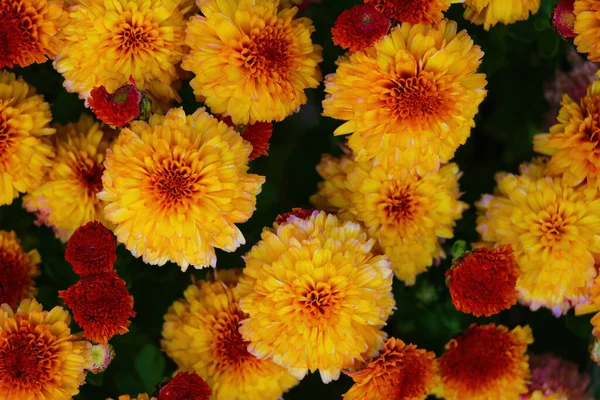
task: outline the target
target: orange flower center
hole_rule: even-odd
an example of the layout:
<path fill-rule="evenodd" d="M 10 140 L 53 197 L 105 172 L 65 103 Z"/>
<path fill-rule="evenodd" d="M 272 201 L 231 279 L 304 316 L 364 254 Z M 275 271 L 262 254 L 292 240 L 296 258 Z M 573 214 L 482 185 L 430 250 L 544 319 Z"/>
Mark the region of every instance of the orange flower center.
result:
<path fill-rule="evenodd" d="M 171 159 L 167 159 L 160 164 L 151 179 L 156 195 L 164 205 L 172 207 L 183 203 L 191 198 L 196 190 L 196 184 L 199 178 L 192 170 L 189 166 L 185 165 L 183 162 Z"/>
<path fill-rule="evenodd" d="M 126 22 L 120 24 L 112 40 L 115 45 L 126 55 L 135 55 L 145 51 L 151 51 L 154 47 L 156 38 L 158 37 L 157 25 L 143 19 L 139 20 L 134 20 L 130 13 L 126 18 Z"/>
<path fill-rule="evenodd" d="M 36 11 L 34 7 L 28 6 L 19 1 L 2 1 L 0 4 L 0 37 L 0 69 L 8 67 L 11 68 L 16 64 L 23 64 L 23 66 L 36 60 L 41 61 L 45 58 L 43 54 L 39 54 L 37 43 L 38 37 L 38 24 L 42 22 L 40 17 L 36 15 Z"/>
<path fill-rule="evenodd" d="M 18 332 L 14 332 L 4 337 L 0 344 L 0 380 L 4 385 L 9 386 L 16 391 L 21 390 L 39 390 L 46 382 L 51 381 L 58 366 L 58 362 L 55 356 L 56 346 L 53 342 L 55 338 L 47 330 L 40 334 L 26 321 L 20 321 Z"/>
<path fill-rule="evenodd" d="M 87 190 L 89 196 L 94 196 L 102 190 L 102 177 L 104 170 L 103 166 L 93 162 L 88 162 L 80 161 L 74 168 L 75 174 L 79 180 L 79 181 Z"/>
<path fill-rule="evenodd" d="M 251 72 L 252 76 L 257 78 L 262 77 L 278 80 L 282 79 L 287 80 L 290 70 L 291 64 L 293 59 L 291 49 L 293 45 L 288 38 L 291 28 L 278 24 L 274 26 L 267 26 L 263 30 L 256 34 L 252 34 L 249 39 L 242 42 L 243 47 L 240 53 L 245 67 Z"/>
<path fill-rule="evenodd" d="M 27 290 L 31 285 L 32 281 L 26 263 L 26 257 L 23 252 L 16 250 L 5 250 L 0 252 L 0 303 L 6 303 L 15 308 L 21 300 L 25 297 Z"/>
<path fill-rule="evenodd" d="M 413 193 L 413 189 L 407 184 L 403 185 L 399 185 L 395 182 L 391 182 L 391 187 L 388 194 L 384 195 L 384 199 L 380 205 L 381 208 L 386 216 L 385 221 L 390 224 L 395 225 L 400 225 L 409 221 L 416 219 L 421 211 L 420 198 Z"/>
<path fill-rule="evenodd" d="M 324 282 L 318 282 L 315 284 L 309 283 L 297 289 L 297 298 L 298 308 L 302 309 L 304 313 L 319 320 L 324 319 L 328 319 L 335 310 L 336 310 L 339 303 L 339 293 L 330 283 Z"/>
<path fill-rule="evenodd" d="M 571 222 L 571 218 L 562 210 L 557 205 L 539 214 L 537 224 L 538 224 L 537 228 L 541 237 L 539 242 L 546 247 L 551 247 L 562 240 L 567 232 L 567 229 Z"/>
<path fill-rule="evenodd" d="M 213 351 L 214 358 L 219 366 L 223 369 L 234 367 L 238 367 L 248 360 L 256 358 L 248 352 L 247 348 L 248 342 L 244 341 L 238 329 L 240 321 L 244 315 L 238 310 L 233 309 L 231 313 L 225 314 L 221 314 L 213 329 L 216 338 Z"/>
<path fill-rule="evenodd" d="M 0 163 L 5 169 L 9 163 L 11 155 L 18 149 L 15 142 L 16 133 L 12 127 L 7 123 L 11 116 L 7 115 L 7 110 L 6 110 L 8 103 L 7 101 L 0 101 Z"/>

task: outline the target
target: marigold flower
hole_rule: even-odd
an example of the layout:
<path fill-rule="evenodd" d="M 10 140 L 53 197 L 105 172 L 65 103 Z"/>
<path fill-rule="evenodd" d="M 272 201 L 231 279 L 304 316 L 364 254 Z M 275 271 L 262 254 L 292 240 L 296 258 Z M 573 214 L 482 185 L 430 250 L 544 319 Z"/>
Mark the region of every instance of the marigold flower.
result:
<path fill-rule="evenodd" d="M 211 394 L 211 390 L 207 383 L 200 376 L 195 373 L 178 372 L 172 380 L 168 382 L 165 386 L 161 388 L 158 396 L 158 400 L 209 400 Z"/>
<path fill-rule="evenodd" d="M 598 48 L 597 43 L 600 37 L 598 31 L 600 27 L 600 17 L 598 13 L 600 6 L 596 0 L 576 0 L 574 4 L 575 21 L 574 32 L 577 35 L 573 41 L 580 53 L 586 53 L 589 60 L 593 62 L 600 62 L 600 48 Z"/>
<path fill-rule="evenodd" d="M 532 331 L 528 326 L 522 327 L 518 326 L 510 332 L 505 326 L 492 324 L 480 326 L 473 324 L 467 331 L 449 342 L 446 346 L 446 351 L 438 360 L 440 386 L 435 388 L 434 393 L 439 397 L 449 400 L 481 400 L 507 398 L 514 399 L 527 392 L 527 383 L 529 375 L 528 357 L 526 353 L 527 345 L 533 343 Z"/>
<path fill-rule="evenodd" d="M 63 10 L 62 2 L 50 0 L 1 0 L 0 5 L 0 37 L 2 37 L 2 46 L 0 46 L 0 70 L 4 68 L 12 68 L 16 66 L 25 67 L 34 63 L 42 63 L 55 56 L 60 51 L 62 44 L 60 32 L 66 23 L 69 14 Z"/>
<path fill-rule="evenodd" d="M 587 95 L 577 102 L 572 99 L 566 94 L 564 95 L 561 108 L 558 117 L 558 123 L 550 128 L 550 133 L 536 135 L 534 139 L 534 150 L 540 153 L 552 156 L 547 168 L 547 174 L 554 176 L 563 176 L 566 183 L 574 186 L 586 180 L 589 185 L 600 186 L 600 155 L 596 153 L 595 148 L 597 141 L 598 120 L 600 119 L 600 80 L 591 84 L 587 91 Z"/>
<path fill-rule="evenodd" d="M 13 74 L 0 70 L 0 205 L 10 204 L 19 194 L 35 189 L 41 182 L 54 154 L 52 147 L 48 144 L 43 142 L 40 138 L 56 133 L 48 125 L 52 117 L 50 111 L 49 103 L 44 102 L 43 96 L 35 94 L 35 89 Z"/>
<path fill-rule="evenodd" d="M 447 11 L 452 3 L 459 3 L 464 0 L 365 0 L 365 3 L 372 3 L 378 11 L 386 15 L 390 18 L 397 20 L 401 22 L 406 22 L 414 24 L 435 24 L 440 22 L 443 17 L 443 12 Z"/>
<path fill-rule="evenodd" d="M 313 215 L 314 209 L 293 208 L 291 212 L 286 213 L 278 215 L 275 220 L 274 224 L 280 224 L 287 223 L 289 218 L 293 216 L 297 218 L 306 219 Z"/>
<path fill-rule="evenodd" d="M 569 39 L 575 37 L 574 27 L 576 18 L 574 12 L 574 0 L 560 0 L 556 7 L 552 10 L 550 17 L 551 23 L 554 29 L 559 35 L 565 39 Z"/>
<path fill-rule="evenodd" d="M 409 400 L 423 400 L 432 389 L 435 381 L 435 354 L 418 348 L 414 345 L 407 345 L 401 340 L 390 337 L 377 358 L 372 361 L 364 368 L 356 372 L 348 373 L 355 382 L 349 391 L 342 397 L 346 400 L 375 400 L 386 399 Z"/>
<path fill-rule="evenodd" d="M 360 51 L 372 45 L 387 34 L 392 22 L 384 15 L 380 13 L 370 4 L 357 5 L 348 10 L 343 11 L 338 17 L 331 31 L 334 44 L 338 45 L 345 49 L 352 51 Z"/>
<path fill-rule="evenodd" d="M 0 305 L 5 303 L 12 308 L 17 307 L 22 300 L 27 297 L 33 297 L 37 292 L 33 278 L 39 275 L 39 265 L 41 261 L 40 255 L 36 249 L 25 252 L 21 246 L 19 240 L 14 232 L 0 231 L 0 283 Z"/>
<path fill-rule="evenodd" d="M 252 151 L 249 156 L 249 160 L 253 160 L 259 157 L 268 155 L 268 151 L 270 146 L 269 142 L 273 132 L 273 124 L 270 122 L 258 122 L 247 125 L 237 125 L 233 123 L 230 117 L 219 118 L 228 125 L 235 128 L 245 140 L 249 142 L 252 146 Z"/>
<path fill-rule="evenodd" d="M 595 238 L 600 232 L 600 201 L 595 188 L 571 187 L 562 179 L 547 177 L 542 165 L 524 165 L 521 169 L 521 176 L 503 173 L 497 175 L 497 188 L 494 195 L 484 195 L 477 205 L 480 213 L 476 228 L 485 242 L 500 245 L 511 245 L 520 268 L 520 275 L 517 282 L 520 300 L 534 310 L 542 306 L 549 308 L 557 315 L 565 312 L 575 304 L 583 302 L 587 297 L 587 290 L 595 276 L 594 257 L 600 252 L 600 245 Z"/>
<path fill-rule="evenodd" d="M 252 147 L 238 134 L 224 123 L 220 123 L 202 108 L 187 117 L 181 108 L 170 110 L 166 116 L 153 115 L 148 122 L 134 121 L 129 128 L 124 128 L 112 148 L 107 151 L 106 170 L 103 176 L 104 190 L 98 196 L 109 204 L 105 207 L 105 218 L 116 225 L 115 236 L 137 257 L 142 256 L 145 263 L 163 265 L 168 261 L 176 262 L 185 271 L 189 265 L 199 268 L 216 265 L 215 247 L 231 253 L 246 241 L 235 224 L 248 221 L 255 209 L 256 197 L 264 182 L 264 177 L 248 173 L 248 157 Z"/>
<path fill-rule="evenodd" d="M 485 30 L 489 30 L 490 28 L 498 23 L 506 24 L 510 24 L 528 19 L 530 14 L 533 15 L 538 12 L 540 5 L 540 0 L 464 0 L 465 8 L 464 18 L 477 25 L 483 25 Z"/>
<path fill-rule="evenodd" d="M 519 274 L 519 268 L 510 245 L 506 245 L 493 249 L 480 248 L 460 257 L 454 264 L 451 270 L 446 272 L 452 301 L 457 310 L 477 316 L 491 316 L 511 307 L 517 302 L 518 294 L 516 290 L 516 284 Z"/>
<path fill-rule="evenodd" d="M 102 86 L 96 87 L 91 90 L 88 100 L 88 104 L 98 119 L 114 127 L 122 127 L 126 126 L 134 119 L 146 120 L 149 118 L 151 106 L 150 101 L 143 93 L 138 90 L 132 78 L 131 83 L 121 87 L 111 94 Z"/>
<path fill-rule="evenodd" d="M 586 373 L 579 373 L 577 364 L 565 361 L 553 355 L 548 354 L 542 355 L 531 354 L 529 357 L 529 363 L 531 374 L 531 379 L 528 385 L 528 393 L 520 396 L 520 400 L 564 399 L 573 400 L 592 400 L 593 396 L 589 390 L 590 384 L 590 376 Z"/>
<path fill-rule="evenodd" d="M 250 315 L 241 323 L 240 331 L 244 339 L 250 342 L 248 346 L 249 351 L 260 359 L 268 359 L 284 367 L 300 380 L 309 371 L 318 370 L 324 383 L 338 379 L 341 370 L 372 357 L 383 347 L 386 336 L 381 330 L 395 305 L 391 289 L 393 273 L 385 256 L 375 256 L 372 251 L 374 243 L 356 223 L 340 221 L 333 215 L 315 211 L 309 219 L 288 218 L 287 223 L 263 231 L 261 240 L 245 256 L 246 266 L 237 288 L 240 295 L 240 309 Z"/>
<path fill-rule="evenodd" d="M 321 78 L 318 64 L 321 60 L 322 47 L 312 44 L 310 37 L 315 28 L 309 18 L 294 18 L 298 8 L 287 8 L 277 12 L 278 1 L 270 0 L 200 0 L 199 5 L 203 16 L 196 15 L 189 21 L 185 43 L 190 47 L 190 54 L 183 59 L 182 68 L 196 74 L 190 83 L 196 95 L 204 100 L 213 113 L 230 116 L 235 124 L 250 124 L 260 121 L 264 122 L 281 121 L 308 101 L 304 89 L 317 87 Z"/>
<path fill-rule="evenodd" d="M 104 203 L 97 198 L 97 194 L 102 190 L 102 174 L 104 170 L 103 164 L 105 152 L 109 145 L 110 137 L 102 131 L 100 124 L 96 123 L 91 116 L 83 115 L 78 122 L 64 126 L 56 126 L 57 134 L 51 138 L 56 155 L 53 165 L 49 168 L 42 184 L 23 198 L 23 205 L 26 210 L 35 213 L 38 217 L 37 224 L 43 224 L 52 228 L 57 236 L 64 242 L 68 240 L 75 230 L 82 225 L 94 220 L 104 220 Z"/>
<path fill-rule="evenodd" d="M 484 53 L 475 45 L 465 30 L 457 33 L 457 25 L 454 21 L 444 20 L 437 26 L 403 24 L 392 29 L 390 33 L 372 47 L 339 59 L 336 73 L 327 76 L 325 87 L 327 95 L 323 103 L 324 110 L 323 115 L 347 121 L 335 130 L 334 135 L 352 134 L 349 139 L 349 145 L 360 161 L 378 156 L 383 159 L 390 154 L 395 163 L 402 163 L 423 168 L 433 169 L 452 158 L 457 148 L 467 140 L 479 105 L 485 96 L 485 75 L 476 73 Z"/>
<path fill-rule="evenodd" d="M 67 243 L 65 253 L 65 258 L 73 267 L 75 273 L 81 276 L 86 276 L 103 272 L 111 271 L 116 261 L 116 243 L 114 237 L 111 232 L 98 221 L 94 221 L 86 224 L 76 230 Z"/>
<path fill-rule="evenodd" d="M 275 400 L 290 388 L 299 382 L 283 368 L 269 361 L 258 359 L 248 351 L 248 343 L 242 337 L 238 329 L 240 321 L 245 317 L 238 304 L 238 296 L 234 288 L 226 285 L 219 281 L 213 282 L 200 281 L 184 290 L 184 299 L 175 302 L 164 317 L 162 348 L 176 363 L 181 370 L 195 372 L 212 387 L 213 397 L 222 400 Z"/>
<path fill-rule="evenodd" d="M 14 312 L 7 304 L 0 305 L 0 397 L 4 400 L 48 400 L 68 400 L 79 393 L 79 387 L 85 380 L 85 366 L 89 363 L 91 344 L 72 335 L 69 327 L 70 321 L 69 313 L 59 306 L 44 312 L 41 305 L 34 299 L 25 299 Z"/>
<path fill-rule="evenodd" d="M 446 256 L 440 244 L 440 238 L 452 238 L 455 221 L 461 218 L 463 210 L 467 208 L 466 204 L 458 200 L 460 195 L 458 184 L 460 173 L 456 164 L 448 164 L 435 171 L 422 174 L 411 172 L 399 165 L 386 166 L 373 160 L 358 162 L 348 155 L 338 159 L 325 154 L 316 170 L 326 180 L 319 184 L 319 192 L 310 199 L 317 208 L 337 213 L 344 220 L 359 221 L 365 226 L 370 237 L 376 240 L 391 262 L 396 276 L 407 284 L 414 284 L 417 275 L 425 270 L 438 258 Z"/>
<path fill-rule="evenodd" d="M 114 335 L 127 333 L 131 318 L 135 316 L 133 309 L 133 297 L 129 294 L 125 282 L 113 271 L 84 277 L 66 290 L 59 291 L 59 295 L 73 312 L 74 319 L 84 330 L 84 336 L 95 343 L 106 344 Z"/>
<path fill-rule="evenodd" d="M 64 47 L 54 62 L 55 69 L 65 77 L 64 87 L 70 92 L 77 92 L 80 98 L 88 99 L 93 88 L 103 86 L 108 92 L 112 93 L 133 79 L 140 90 L 145 92 L 152 98 L 164 103 L 179 99 L 177 92 L 173 85 L 178 78 L 176 66 L 181 60 L 184 52 L 185 19 L 178 6 L 179 0 L 130 0 L 118 0 L 107 2 L 100 0 L 87 0 L 75 4 L 70 10 L 68 24 L 63 31 L 66 38 Z"/>

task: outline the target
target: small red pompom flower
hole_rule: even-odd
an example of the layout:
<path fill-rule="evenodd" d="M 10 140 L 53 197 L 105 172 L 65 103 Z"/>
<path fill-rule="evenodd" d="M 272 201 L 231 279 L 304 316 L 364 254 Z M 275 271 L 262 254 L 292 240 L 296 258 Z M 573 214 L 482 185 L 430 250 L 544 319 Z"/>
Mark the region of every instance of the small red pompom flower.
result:
<path fill-rule="evenodd" d="M 110 95 L 104 86 L 96 87 L 91 91 L 87 102 L 98 119 L 107 124 L 116 127 L 122 127 L 126 126 L 135 119 L 145 120 L 149 117 L 150 109 L 150 101 L 143 93 L 138 90 L 132 78 L 130 84 L 124 85 Z"/>
<path fill-rule="evenodd" d="M 96 343 L 105 344 L 115 335 L 127 333 L 131 318 L 135 316 L 133 308 L 134 299 L 127 290 L 125 283 L 114 271 L 84 277 L 67 289 L 59 292 L 59 297 L 63 299 L 67 305 L 72 311 L 74 320 L 83 328 L 85 338 Z"/>
<path fill-rule="evenodd" d="M 116 259 L 116 244 L 115 239 L 112 233 L 98 221 L 92 221 L 78 228 L 67 242 L 65 254 L 65 258 L 73 267 L 75 273 L 81 276 L 85 276 L 98 273 L 112 270 Z"/>
<path fill-rule="evenodd" d="M 552 26 L 559 35 L 564 38 L 567 39 L 573 38 L 577 36 L 574 30 L 576 17 L 574 13 L 574 0 L 561 0 L 551 13 L 550 17 Z"/>
<path fill-rule="evenodd" d="M 245 125 L 238 125 L 234 124 L 229 116 L 225 117 L 220 117 L 220 120 L 236 130 L 243 138 L 245 140 L 251 144 L 253 148 L 248 160 L 253 160 L 259 157 L 268 155 L 268 150 L 270 146 L 269 142 L 273 131 L 273 124 L 270 122 L 257 122 L 253 124 Z"/>
<path fill-rule="evenodd" d="M 180 372 L 160 390 L 158 396 L 158 400 L 208 400 L 211 394 L 211 390 L 207 383 L 200 376 L 195 373 Z"/>
<path fill-rule="evenodd" d="M 518 296 L 516 285 L 519 274 L 519 268 L 511 246 L 507 245 L 492 249 L 481 248 L 460 257 L 446 274 L 452 301 L 457 310 L 474 315 L 478 317 L 482 315 L 491 316 L 516 304 Z"/>
<path fill-rule="evenodd" d="M 287 222 L 288 218 L 292 216 L 299 217 L 297 218 L 305 219 L 311 216 L 315 210 L 314 209 L 294 208 L 293 208 L 291 212 L 286 213 L 278 215 L 275 220 L 275 224 L 281 224 Z"/>
<path fill-rule="evenodd" d="M 390 19 L 376 10 L 371 4 L 353 6 L 350 10 L 346 10 L 339 15 L 331 31 L 334 44 L 351 51 L 360 51 L 372 45 L 388 33 L 391 23 Z"/>

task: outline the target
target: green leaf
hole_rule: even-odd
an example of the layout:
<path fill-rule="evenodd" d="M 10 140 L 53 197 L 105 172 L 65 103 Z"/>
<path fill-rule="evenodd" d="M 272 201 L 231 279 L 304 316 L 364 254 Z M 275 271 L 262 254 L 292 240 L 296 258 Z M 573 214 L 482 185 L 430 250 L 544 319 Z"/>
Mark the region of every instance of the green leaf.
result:
<path fill-rule="evenodd" d="M 138 374 L 143 383 L 146 392 L 152 392 L 154 388 L 163 378 L 165 369 L 165 358 L 163 354 L 157 346 L 151 343 L 144 345 L 138 354 L 135 359 L 135 367 Z"/>

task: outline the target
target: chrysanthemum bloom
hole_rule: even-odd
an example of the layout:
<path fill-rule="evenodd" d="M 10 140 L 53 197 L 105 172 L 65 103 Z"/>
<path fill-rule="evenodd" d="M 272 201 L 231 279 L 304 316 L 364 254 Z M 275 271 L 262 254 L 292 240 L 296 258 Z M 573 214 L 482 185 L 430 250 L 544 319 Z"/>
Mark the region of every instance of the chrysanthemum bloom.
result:
<path fill-rule="evenodd" d="M 396 276 L 408 284 L 414 284 L 416 276 L 427 269 L 437 258 L 445 256 L 439 238 L 452 238 L 455 221 L 460 219 L 467 205 L 459 200 L 458 180 L 461 174 L 456 164 L 449 164 L 441 167 L 439 171 L 433 171 L 423 174 L 412 172 L 401 166 L 385 166 L 373 160 L 358 162 L 347 156 L 338 159 L 325 154 L 316 169 L 325 181 L 319 184 L 319 192 L 310 199 L 318 208 L 337 213 L 345 220 L 355 220 L 361 222 L 367 229 L 369 236 L 375 239 L 391 261 Z"/>
<path fill-rule="evenodd" d="M 66 242 L 77 228 L 91 221 L 97 220 L 104 221 L 104 203 L 98 199 L 97 195 L 102 189 L 102 174 L 104 170 L 103 163 L 106 150 L 109 145 L 109 137 L 102 132 L 101 125 L 90 116 L 84 114 L 78 122 L 64 126 L 57 126 L 57 134 L 52 139 L 55 150 L 56 156 L 52 165 L 49 169 L 42 184 L 23 198 L 23 205 L 25 209 L 38 215 L 38 224 L 43 224 L 52 228 L 59 239 Z"/>
<path fill-rule="evenodd" d="M 54 154 L 52 146 L 42 141 L 42 137 L 55 133 L 55 129 L 48 127 L 51 117 L 50 108 L 41 95 L 36 95 L 35 90 L 20 78 L 11 73 L 0 70 L 0 205 L 10 204 L 19 194 L 35 189 L 41 182 Z"/>
<path fill-rule="evenodd" d="M 342 397 L 346 400 L 380 400 L 384 399 L 405 400 L 423 400 L 432 389 L 435 381 L 435 354 L 418 348 L 414 345 L 407 345 L 400 339 L 390 338 L 387 342 L 377 358 L 372 361 L 362 369 L 356 372 L 348 373 L 355 382 L 349 391 Z"/>
<path fill-rule="evenodd" d="M 315 210 L 313 209 L 293 208 L 291 212 L 286 213 L 278 215 L 275 220 L 274 224 L 279 224 L 286 223 L 290 217 L 294 216 L 298 218 L 305 219 L 309 218 Z"/>
<path fill-rule="evenodd" d="M 196 74 L 190 83 L 196 95 L 204 100 L 213 113 L 229 116 L 235 124 L 250 124 L 260 121 L 264 122 L 281 121 L 307 102 L 305 89 L 317 87 L 321 78 L 318 62 L 322 61 L 322 48 L 312 43 L 310 36 L 315 29 L 308 18 L 294 18 L 298 8 L 277 10 L 279 0 L 200 0 L 199 5 L 203 16 L 197 15 L 190 20 L 187 28 L 186 43 L 190 48 L 190 54 L 183 59 L 182 68 Z"/>
<path fill-rule="evenodd" d="M 480 326 L 473 324 L 467 331 L 449 342 L 446 346 L 446 351 L 438 360 L 440 384 L 434 391 L 437 396 L 449 400 L 459 400 L 518 399 L 519 395 L 527 392 L 527 383 L 529 375 L 528 357 L 526 353 L 527 345 L 533 343 L 532 331 L 528 326 L 522 327 L 518 326 L 510 332 L 505 326 L 492 324 Z"/>
<path fill-rule="evenodd" d="M 552 399 L 559 400 L 563 399 L 568 400 L 592 400 L 594 395 L 589 391 L 590 383 L 590 377 L 586 372 L 580 373 L 577 364 L 563 360 L 553 355 L 548 354 L 544 355 L 539 355 L 531 354 L 529 357 L 529 363 L 531 374 L 531 379 L 528 385 L 529 392 L 521 396 L 520 400 L 533 400 Z"/>
<path fill-rule="evenodd" d="M 539 9 L 540 4 L 540 0 L 464 0 L 465 8 L 464 18 L 477 25 L 483 25 L 485 30 L 489 30 L 490 28 L 498 23 L 506 24 L 510 24 L 528 19 L 530 15 L 536 14 Z"/>
<path fill-rule="evenodd" d="M 390 18 L 403 22 L 408 22 L 414 24 L 435 24 L 440 22 L 443 17 L 443 12 L 447 11 L 452 3 L 459 3 L 465 0 L 363 0 L 367 3 L 373 4 L 378 11 L 386 15 Z"/>
<path fill-rule="evenodd" d="M 516 285 L 519 274 L 519 268 L 510 245 L 504 245 L 494 249 L 481 248 L 460 257 L 454 264 L 451 270 L 446 272 L 452 301 L 457 310 L 477 316 L 491 316 L 511 307 L 516 304 L 518 296 Z"/>
<path fill-rule="evenodd" d="M 213 398 L 221 400 L 275 400 L 290 388 L 299 382 L 283 368 L 269 361 L 260 360 L 248 352 L 248 343 L 242 337 L 238 329 L 240 321 L 245 317 L 238 304 L 238 296 L 234 288 L 219 281 L 213 282 L 200 281 L 184 290 L 184 299 L 175 302 L 164 317 L 162 348 L 176 363 L 181 370 L 195 372 L 208 383 L 212 390 Z"/>
<path fill-rule="evenodd" d="M 546 174 L 542 166 L 531 167 L 526 164 L 519 175 L 501 173 L 496 176 L 497 188 L 494 195 L 484 195 L 477 205 L 480 213 L 477 222 L 477 230 L 485 242 L 500 245 L 511 245 L 520 268 L 520 274 L 517 285 L 521 301 L 535 310 L 542 306 L 549 308 L 557 315 L 567 311 L 572 305 L 585 301 L 588 296 L 588 288 L 596 275 L 593 258 L 600 253 L 600 243 L 595 239 L 600 232 L 600 202 L 595 187 L 571 187 L 560 178 L 539 176 L 540 172 Z"/>
<path fill-rule="evenodd" d="M 574 29 L 576 36 L 573 43 L 577 46 L 577 50 L 581 53 L 586 53 L 589 60 L 593 62 L 600 62 L 600 49 L 597 45 L 600 35 L 598 29 L 600 26 L 600 17 L 598 13 L 600 9 L 600 4 L 595 0 L 575 0 L 574 11 L 576 17 Z"/>
<path fill-rule="evenodd" d="M 388 33 L 391 23 L 390 19 L 376 10 L 372 5 L 368 4 L 357 5 L 348 10 L 343 11 L 338 17 L 331 31 L 334 44 L 338 45 L 345 49 L 352 51 L 360 51 L 372 45 Z"/>
<path fill-rule="evenodd" d="M 259 157 L 268 155 L 268 151 L 270 146 L 269 142 L 273 132 L 273 124 L 270 122 L 258 122 L 247 125 L 237 125 L 233 123 L 230 117 L 219 118 L 230 126 L 235 128 L 237 132 L 239 132 L 242 137 L 252 145 L 252 151 L 249 156 L 249 160 L 253 160 Z"/>
<path fill-rule="evenodd" d="M 65 258 L 73 267 L 74 272 L 81 276 L 85 276 L 110 271 L 112 270 L 116 259 L 116 244 L 115 239 L 111 232 L 97 220 L 86 224 L 76 230 L 67 243 L 65 253 Z"/>
<path fill-rule="evenodd" d="M 309 371 L 319 370 L 322 380 L 326 383 L 338 378 L 342 369 L 355 367 L 355 363 L 371 359 L 383 346 L 387 335 L 381 331 L 395 304 L 391 289 L 393 275 L 390 264 L 385 256 L 374 256 L 373 251 L 374 241 L 355 223 L 341 221 L 333 215 L 315 211 L 310 218 L 303 219 L 292 216 L 287 219 L 287 223 L 263 231 L 261 240 L 245 255 L 246 266 L 237 288 L 240 295 L 240 309 L 249 315 L 241 324 L 240 328 L 243 338 L 249 342 L 249 351 L 261 359 L 269 359 L 284 367 L 300 380 Z"/>
<path fill-rule="evenodd" d="M 42 63 L 54 57 L 60 50 L 62 46 L 60 31 L 66 23 L 69 14 L 63 10 L 62 2 L 50 0 L 1 0 L 0 5 L 0 39 L 0 69 L 18 66 L 25 67 L 34 63 Z"/>
<path fill-rule="evenodd" d="M 73 317 L 79 326 L 84 329 L 84 336 L 95 343 L 106 344 L 114 335 L 127 333 L 131 318 L 135 316 L 133 305 L 134 300 L 127 290 L 125 282 L 113 271 L 84 277 L 66 290 L 59 291 L 59 295 L 73 312 Z"/>
<path fill-rule="evenodd" d="M 85 366 L 89 363 L 91 344 L 71 334 L 69 313 L 60 307 L 56 307 L 49 311 L 43 311 L 41 305 L 31 298 L 23 301 L 15 312 L 6 304 L 0 305 L 0 397 L 4 400 L 69 400 L 79 392 L 79 387 L 85 380 Z"/>
<path fill-rule="evenodd" d="M 591 84 L 587 91 L 587 95 L 577 102 L 572 99 L 566 94 L 564 95 L 561 108 L 558 117 L 558 123 L 550 128 L 550 134 L 538 134 L 534 139 L 534 150 L 540 153 L 552 156 L 547 168 L 547 173 L 553 176 L 563 176 L 566 183 L 570 185 L 576 185 L 586 180 L 588 184 L 595 186 L 600 185 L 600 155 L 596 151 L 596 146 L 599 140 L 598 136 L 600 113 L 600 80 Z"/>
<path fill-rule="evenodd" d="M 25 297 L 32 297 L 36 294 L 35 283 L 33 278 L 39 275 L 39 265 L 41 261 L 40 255 L 36 249 L 26 252 L 22 248 L 19 240 L 14 232 L 0 231 L 0 304 L 6 303 L 11 307 L 16 307 Z"/>
<path fill-rule="evenodd" d="M 458 33 L 456 22 L 445 20 L 435 26 L 403 24 L 392 29 L 390 33 L 372 47 L 339 59 L 336 73 L 327 76 L 325 90 L 328 94 L 323 102 L 325 116 L 347 121 L 333 132 L 337 135 L 351 134 L 349 144 L 359 160 L 369 159 L 377 155 L 390 154 L 397 162 L 431 168 L 452 158 L 458 146 L 464 143 L 469 135 L 479 105 L 485 96 L 485 75 L 476 73 L 484 53 L 475 45 L 465 30 Z"/>
<path fill-rule="evenodd" d="M 91 351 L 91 360 L 90 364 L 85 368 L 95 374 L 97 374 L 105 371 L 106 369 L 112 361 L 115 355 L 114 348 L 109 344 L 98 344 L 92 346 Z"/>
<path fill-rule="evenodd" d="M 556 7 L 553 10 L 550 16 L 552 26 L 559 35 L 565 39 L 569 39 L 575 37 L 574 28 L 576 18 L 574 12 L 574 0 L 560 0 Z"/>
<path fill-rule="evenodd" d="M 264 182 L 264 177 L 248 173 L 248 157 L 253 148 L 233 129 L 210 115 L 202 108 L 187 117 L 181 108 L 170 110 L 166 116 L 153 115 L 148 123 L 136 121 L 122 131 L 111 149 L 107 150 L 106 170 L 103 176 L 104 191 L 98 196 L 109 203 L 105 209 L 105 218 L 116 225 L 115 233 L 119 242 L 124 243 L 134 256 L 142 256 L 145 263 L 163 265 L 168 261 L 176 262 L 185 271 L 189 265 L 199 268 L 216 265 L 215 247 L 232 252 L 246 241 L 235 224 L 248 221 L 255 209 L 256 197 Z"/>
<path fill-rule="evenodd" d="M 589 289 L 589 299 L 585 302 L 581 304 L 577 304 L 575 307 L 575 315 L 582 315 L 596 312 L 596 314 L 591 320 L 591 323 L 594 328 L 592 332 L 595 337 L 600 338 L 600 275 L 598 275 Z"/>
<path fill-rule="evenodd" d="M 158 396 L 158 400 L 209 400 L 211 394 L 211 390 L 207 383 L 200 376 L 195 373 L 178 372 L 172 380 L 168 382 L 165 386 L 160 389 Z"/>
<path fill-rule="evenodd" d="M 185 22 L 177 0 L 118 0 L 107 2 L 100 0 L 85 0 L 77 2 L 71 9 L 68 24 L 63 31 L 66 38 L 63 49 L 54 61 L 54 66 L 65 78 L 64 86 L 70 92 L 77 92 L 80 98 L 87 99 L 93 88 L 103 86 L 108 92 L 113 93 L 120 87 L 129 83 L 130 76 L 134 80 L 138 88 L 161 102 L 169 102 L 178 98 L 177 92 L 172 85 L 178 78 L 176 67 L 184 53 Z"/>
<path fill-rule="evenodd" d="M 150 117 L 151 103 L 145 94 L 138 90 L 132 78 L 131 83 L 123 86 L 118 89 L 113 93 L 109 93 L 104 86 L 95 87 L 91 91 L 88 100 L 88 104 L 98 119 L 114 127 L 122 127 L 126 126 L 134 119 L 146 120 Z"/>

